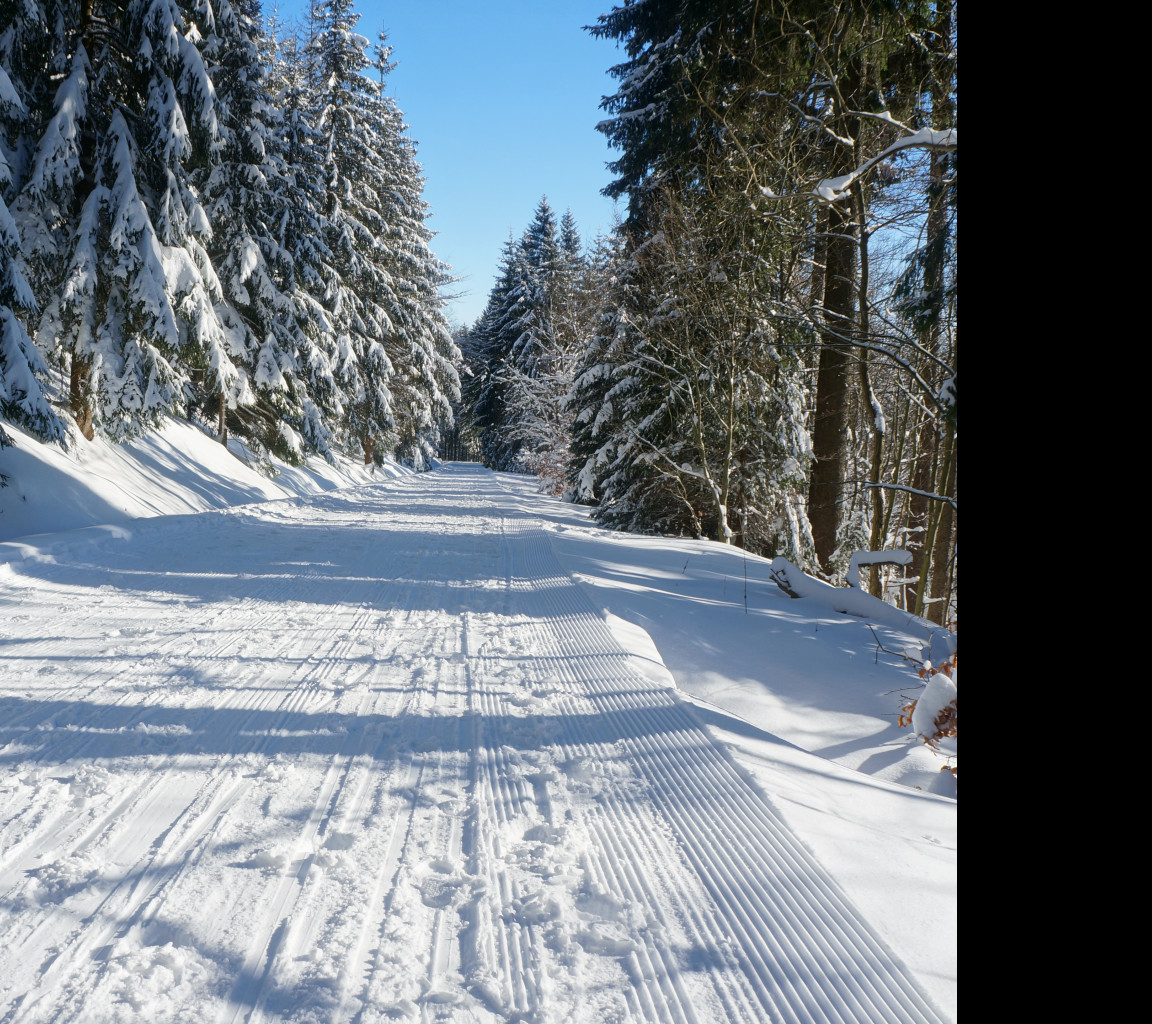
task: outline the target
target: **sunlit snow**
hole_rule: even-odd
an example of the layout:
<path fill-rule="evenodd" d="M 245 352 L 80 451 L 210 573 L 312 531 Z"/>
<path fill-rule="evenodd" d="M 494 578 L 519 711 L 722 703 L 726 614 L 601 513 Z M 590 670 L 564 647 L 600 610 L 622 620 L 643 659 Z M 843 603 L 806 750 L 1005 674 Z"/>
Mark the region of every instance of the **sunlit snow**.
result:
<path fill-rule="evenodd" d="M 955 1021 L 956 1010 L 956 796 L 946 760 L 897 723 L 899 708 L 924 690 L 912 661 L 955 640 L 858 592 L 799 580 L 797 570 L 712 542 L 614 534 L 591 525 L 586 510 L 538 495 L 532 479 L 451 463 L 424 474 L 315 461 L 272 479 L 189 424 L 171 421 L 161 434 L 118 448 L 99 441 L 61 452 L 14 429 L 0 457 L 0 750 L 5 766 L 0 788 L 0 1018 L 7 1021 L 700 1021 Z M 804 594 L 790 599 L 773 574 Z"/>

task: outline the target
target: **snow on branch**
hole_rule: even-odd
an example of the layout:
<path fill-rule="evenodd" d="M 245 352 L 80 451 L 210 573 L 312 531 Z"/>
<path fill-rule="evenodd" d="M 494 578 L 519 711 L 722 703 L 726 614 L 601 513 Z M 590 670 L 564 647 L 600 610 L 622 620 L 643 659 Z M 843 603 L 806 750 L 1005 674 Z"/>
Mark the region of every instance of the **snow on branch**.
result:
<path fill-rule="evenodd" d="M 858 550 L 853 553 L 845 579 L 851 587 L 860 588 L 859 571 L 862 566 L 885 565 L 893 565 L 906 566 L 912 563 L 913 557 L 911 553 L 903 549 L 896 549 L 883 551 L 868 551 Z"/>
<path fill-rule="evenodd" d="M 952 497 L 893 483 L 883 483 L 863 482 L 864 487 L 879 488 L 901 491 L 936 501 L 946 502 L 958 511 L 957 501 Z"/>
<path fill-rule="evenodd" d="M 847 196 L 851 185 L 875 166 L 896 152 L 914 148 L 925 149 L 935 152 L 954 152 L 957 148 L 957 129 L 936 130 L 929 128 L 923 128 L 895 142 L 847 174 L 821 180 L 813 191 L 816 196 L 828 202 L 835 202 Z"/>

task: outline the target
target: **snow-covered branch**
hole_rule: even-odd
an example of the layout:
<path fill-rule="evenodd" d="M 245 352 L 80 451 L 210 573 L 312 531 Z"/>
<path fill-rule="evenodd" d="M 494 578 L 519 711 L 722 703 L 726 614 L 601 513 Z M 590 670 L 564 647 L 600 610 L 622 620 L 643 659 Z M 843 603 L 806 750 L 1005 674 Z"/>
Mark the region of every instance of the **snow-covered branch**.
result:
<path fill-rule="evenodd" d="M 926 498 L 933 501 L 948 503 L 954 509 L 958 510 L 956 499 L 943 495 L 903 485 L 888 483 L 880 483 L 862 482 L 865 487 L 899 491 Z"/>
<path fill-rule="evenodd" d="M 957 148 L 957 129 L 938 130 L 924 128 L 895 142 L 848 173 L 837 177 L 820 180 L 812 193 L 826 202 L 835 202 L 848 196 L 852 185 L 876 166 L 894 154 L 909 149 L 922 149 L 939 153 L 955 152 Z"/>

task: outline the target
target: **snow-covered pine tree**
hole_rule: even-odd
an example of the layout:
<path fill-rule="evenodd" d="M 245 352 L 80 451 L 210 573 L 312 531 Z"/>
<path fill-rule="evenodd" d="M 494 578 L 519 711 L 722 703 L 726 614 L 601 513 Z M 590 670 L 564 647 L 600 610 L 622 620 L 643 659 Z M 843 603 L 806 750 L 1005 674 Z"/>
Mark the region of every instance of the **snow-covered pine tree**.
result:
<path fill-rule="evenodd" d="M 220 286 L 202 242 L 210 233 L 209 222 L 189 178 L 192 161 L 206 160 L 218 141 L 214 90 L 194 41 L 211 30 L 211 8 L 175 0 L 58 0 L 19 7 L 10 25 L 14 39 L 40 35 L 39 51 L 23 45 L 17 60 L 31 92 L 43 98 L 11 208 L 20 230 L 31 283 L 43 310 L 36 335 L 39 346 L 70 371 L 70 409 L 82 434 L 90 438 L 97 428 L 119 437 L 142 429 L 184 401 L 189 366 L 203 366 L 211 385 L 242 402 L 248 383 L 234 361 L 238 341 L 215 314 Z M 34 51 L 41 55 L 37 66 L 27 60 Z M 54 94 L 45 84 L 59 79 Z"/>
<path fill-rule="evenodd" d="M 796 358 L 783 333 L 789 326 L 772 315 L 773 283 L 761 268 L 771 265 L 754 238 L 715 238 L 691 211 L 668 199 L 647 238 L 636 228 L 614 279 L 611 310 L 582 361 L 573 391 L 576 420 L 571 476 L 572 494 L 579 500 L 601 499 L 596 515 L 605 524 L 641 532 L 686 533 L 740 543 L 752 550 L 804 560 L 812 554 L 802 497 L 810 445 L 805 427 L 806 408 Z"/>
<path fill-rule="evenodd" d="M 570 209 L 561 220 L 558 236 L 558 254 L 551 299 L 553 344 L 558 356 L 557 360 L 569 374 L 595 331 L 598 318 L 603 306 L 604 289 L 609 271 L 611 242 L 603 237 L 597 239 L 590 254 L 584 253 L 579 231 Z"/>
<path fill-rule="evenodd" d="M 569 207 L 560 222 L 557 244 L 561 261 L 566 265 L 570 265 L 580 259 L 582 248 L 579 231 L 574 217 Z"/>
<path fill-rule="evenodd" d="M 324 168 L 325 155 L 314 118 L 317 113 L 313 99 L 310 66 L 313 55 L 308 43 L 290 35 L 282 40 L 268 38 L 270 106 L 278 118 L 278 140 L 283 152 L 283 201 L 277 211 L 273 237 L 282 257 L 272 264 L 279 288 L 293 298 L 301 331 L 297 336 L 295 381 L 301 385 L 300 415 L 288 418 L 308 446 L 329 458 L 332 439 L 344 418 L 346 397 L 336 375 L 338 330 L 336 321 L 329 313 L 330 297 L 340 295 L 340 276 L 328 243 L 331 232 L 325 212 L 327 191 Z"/>
<path fill-rule="evenodd" d="M 673 397 L 667 385 L 659 382 L 654 372 L 659 365 L 645 332 L 653 302 L 651 277 L 644 272 L 644 252 L 626 251 L 628 241 L 621 235 L 607 289 L 607 303 L 591 341 L 576 364 L 569 402 L 574 416 L 569 498 L 598 506 L 593 516 L 609 527 L 637 532 L 702 535 L 706 531 L 699 512 L 699 495 L 655 456 L 661 451 L 654 439 L 670 439 L 675 446 L 683 437 L 672 409 Z"/>
<path fill-rule="evenodd" d="M 518 459 L 523 468 L 539 477 L 543 486 L 551 493 L 562 494 L 568 489 L 568 464 L 571 458 L 575 411 L 570 399 L 577 365 L 596 331 L 596 326 L 603 311 L 611 265 L 611 245 L 605 238 L 598 241 L 590 257 L 584 255 L 575 221 L 569 210 L 562 219 L 556 242 L 556 254 L 548 280 L 546 298 L 548 341 L 531 365 L 521 369 L 514 361 L 510 372 L 511 384 L 505 400 L 507 439 L 520 445 Z"/>
<path fill-rule="evenodd" d="M 613 460 L 614 433 L 617 411 L 611 393 L 617 386 L 616 369 L 620 362 L 628 327 L 626 304 L 631 284 L 629 270 L 633 265 L 624 260 L 624 234 L 619 231 L 601 240 L 598 247 L 596 281 L 601 303 L 589 324 L 587 343 L 581 347 L 573 363 L 572 380 L 566 402 L 572 416 L 572 434 L 566 498 L 577 503 L 596 505 L 603 493 L 602 487 L 607 467 Z"/>
<path fill-rule="evenodd" d="M 429 210 L 423 198 L 424 178 L 402 114 L 394 100 L 383 93 L 384 79 L 393 66 L 385 35 L 381 32 L 373 66 L 378 72 L 381 91 L 376 97 L 365 97 L 364 120 L 372 136 L 380 141 L 379 157 L 386 174 L 365 197 L 374 200 L 386 233 L 377 243 L 392 281 L 391 304 L 386 311 L 392 326 L 383 341 L 394 371 L 389 384 L 393 394 L 397 458 L 417 468 L 424 468 L 437 451 L 441 428 L 453 423 L 452 403 L 461 395 L 457 364 L 461 358 L 444 314 L 440 287 L 449 282 L 448 270 L 429 249 L 433 234 L 425 224 Z"/>
<path fill-rule="evenodd" d="M 366 53 L 370 41 L 355 31 L 359 18 L 352 8 L 352 0 L 317 0 L 313 9 L 315 32 L 310 44 L 313 54 L 314 103 L 325 178 L 325 213 L 329 223 L 327 239 L 340 278 L 331 282 L 324 301 L 337 332 L 336 376 L 346 393 L 344 430 L 349 441 L 361 449 L 365 463 L 378 462 L 394 448 L 397 439 L 394 400 L 389 381 L 395 370 L 383 342 L 395 329 L 390 314 L 398 305 L 392 273 L 378 240 L 387 236 L 388 226 L 381 213 L 380 194 L 392 181 L 383 155 L 388 141 L 379 135 L 379 122 L 371 109 L 381 87 L 365 75 L 372 63 Z"/>
<path fill-rule="evenodd" d="M 539 203 L 521 241 L 518 254 L 518 280 L 514 293 L 519 315 L 512 328 L 517 332 L 511 346 L 510 359 L 514 371 L 534 378 L 551 358 L 554 348 L 552 303 L 560 260 L 560 253 L 555 216 L 545 195 Z M 516 410 L 509 410 L 510 416 L 514 419 Z"/>
<path fill-rule="evenodd" d="M 500 331 L 511 315 L 517 243 L 511 236 L 504 245 L 497 275 L 483 312 L 467 333 L 462 347 L 464 360 L 469 371 L 464 397 L 472 428 L 479 434 L 482 459 L 488 466 L 497 466 L 500 460 L 501 423 L 507 386 L 506 366 L 511 341 Z"/>
<path fill-rule="evenodd" d="M 221 142 L 210 163 L 199 171 L 202 199 L 213 229 L 209 250 L 221 282 L 223 300 L 216 308 L 222 322 L 237 335 L 238 361 L 255 392 L 251 406 L 238 409 L 222 391 L 203 396 L 214 409 L 219 439 L 226 440 L 226 411 L 233 410 L 232 421 L 250 442 L 294 462 L 303 456 L 300 437 L 287 420 L 301 420 L 306 395 L 296 379 L 296 354 L 302 343 L 301 311 L 292 294 L 292 256 L 278 237 L 283 218 L 297 198 L 285 155 L 278 114 L 268 97 L 268 75 L 258 50 L 260 9 L 258 0 L 216 0 L 214 29 L 200 44 L 216 90 Z"/>
<path fill-rule="evenodd" d="M 487 356 L 487 375 L 481 400 L 482 444 L 486 462 L 500 470 L 526 469 L 518 457 L 525 442 L 518 425 L 523 408 L 515 403 L 515 384 L 519 378 L 534 379 L 549 363 L 554 354 L 552 311 L 553 286 L 559 260 L 555 217 L 545 196 L 540 199 L 532 220 L 516 245 L 506 248 L 501 273 L 480 324 Z"/>
<path fill-rule="evenodd" d="M 509 239 L 485 311 L 465 337 L 465 356 L 470 374 L 465 397 L 472 425 L 479 432 L 484 461 L 497 469 L 527 471 L 541 475 L 557 493 L 563 490 L 573 416 L 568 400 L 578 356 L 587 344 L 602 308 L 608 263 L 604 246 L 600 246 L 593 261 L 583 256 L 578 229 L 569 210 L 559 228 L 545 196 L 518 242 Z"/>
<path fill-rule="evenodd" d="M 0 62 L 0 415 L 47 440 L 61 440 L 65 437 L 64 425 L 51 406 L 43 389 L 41 377 L 47 373 L 47 367 L 26 331 L 27 318 L 35 313 L 37 305 L 32 289 L 21 271 L 18 261 L 20 246 L 19 231 L 5 201 L 14 178 L 9 158 L 21 149 L 29 110 Z M 0 448 L 12 442 L 0 425 Z"/>

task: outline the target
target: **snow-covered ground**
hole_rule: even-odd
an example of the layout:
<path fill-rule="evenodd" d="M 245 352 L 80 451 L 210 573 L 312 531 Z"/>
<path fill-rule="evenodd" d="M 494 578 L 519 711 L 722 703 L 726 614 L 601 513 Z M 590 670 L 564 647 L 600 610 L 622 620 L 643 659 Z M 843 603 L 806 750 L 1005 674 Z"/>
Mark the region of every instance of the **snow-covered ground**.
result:
<path fill-rule="evenodd" d="M 791 600 L 769 578 L 770 563 L 712 543 L 612 534 L 590 525 L 585 511 L 536 494 L 532 481 L 455 463 L 426 474 L 314 464 L 269 481 L 187 424 L 171 424 L 159 437 L 124 448 L 45 449 L 15 432 L 17 448 L 0 451 L 0 670 L 0 1021 L 748 1021 L 956 1020 L 956 806 L 954 777 L 895 718 L 920 681 L 900 654 L 947 642 L 916 622 L 902 628 L 838 613 L 821 596 Z"/>

